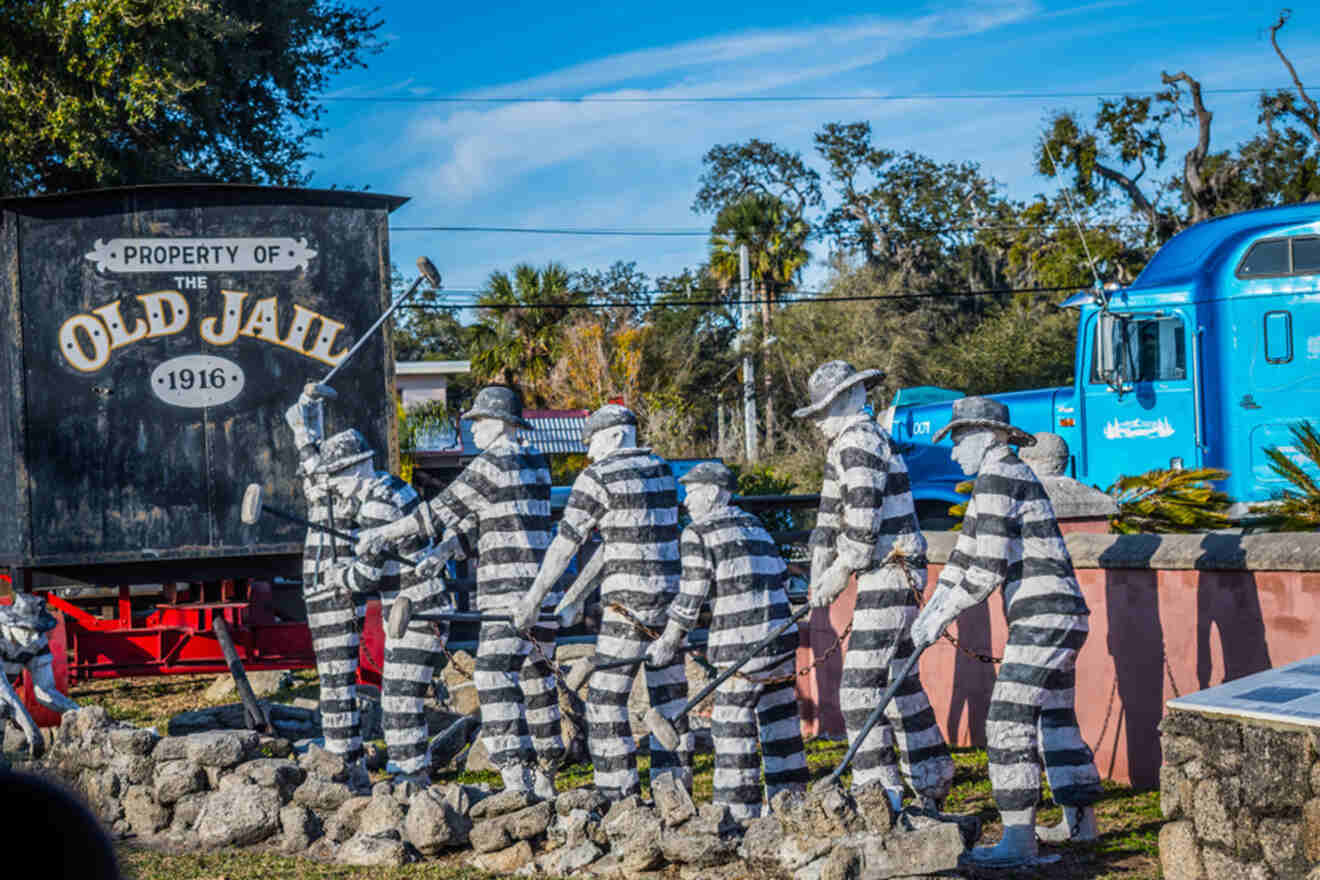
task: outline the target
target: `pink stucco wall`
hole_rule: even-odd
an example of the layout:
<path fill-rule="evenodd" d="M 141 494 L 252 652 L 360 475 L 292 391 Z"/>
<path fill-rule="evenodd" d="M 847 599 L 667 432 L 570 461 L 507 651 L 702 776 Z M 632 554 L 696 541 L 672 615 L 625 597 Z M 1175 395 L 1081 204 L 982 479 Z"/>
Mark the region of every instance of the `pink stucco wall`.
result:
<path fill-rule="evenodd" d="M 1095 751 L 1101 776 L 1145 788 L 1156 787 L 1161 757 L 1157 727 L 1167 700 L 1264 669 L 1320 654 L 1320 571 L 1077 568 L 1077 575 L 1091 612 L 1089 637 L 1078 659 L 1076 708 L 1083 735 Z M 969 658 L 944 641 L 927 650 L 920 663 L 922 681 L 951 744 L 984 745 L 984 721 L 994 680 L 994 668 Z M 843 660 L 838 652 L 799 683 L 799 695 L 805 735 L 844 733 L 836 699 Z M 1000 656 L 1006 635 L 1001 596 L 998 592 L 986 603 L 964 613 L 950 631 L 972 649 Z M 798 664 L 807 665 L 830 648 L 850 617 L 856 592 L 851 587 L 828 611 L 814 611 L 803 634 Z M 933 590 L 941 565 L 929 568 L 927 595 Z"/>

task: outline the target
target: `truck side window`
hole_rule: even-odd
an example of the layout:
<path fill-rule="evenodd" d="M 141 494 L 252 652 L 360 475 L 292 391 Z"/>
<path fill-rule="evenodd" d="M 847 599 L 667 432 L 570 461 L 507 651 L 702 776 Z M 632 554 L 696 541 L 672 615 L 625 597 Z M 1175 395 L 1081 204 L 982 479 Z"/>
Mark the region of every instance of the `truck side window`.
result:
<path fill-rule="evenodd" d="M 1127 321 L 1122 357 L 1125 382 L 1173 381 L 1187 379 L 1185 334 L 1182 320 L 1176 317 L 1147 318 Z M 1093 354 L 1090 382 L 1096 384 L 1105 382 L 1100 374 L 1098 358 Z M 1094 351 L 1098 351 L 1099 341 L 1098 337 Z"/>
<path fill-rule="evenodd" d="M 1268 363 L 1277 364 L 1290 362 L 1292 358 L 1291 316 L 1288 311 L 1270 311 L 1265 314 L 1264 319 L 1265 345 L 1265 356 Z"/>
<path fill-rule="evenodd" d="M 1314 237 L 1299 237 L 1292 240 L 1293 274 L 1320 274 L 1320 238 Z"/>
<path fill-rule="evenodd" d="M 1287 239 L 1272 239 L 1259 242 L 1251 247 L 1239 266 L 1237 272 L 1238 277 L 1288 275 L 1291 270 L 1289 251 L 1289 243 Z"/>

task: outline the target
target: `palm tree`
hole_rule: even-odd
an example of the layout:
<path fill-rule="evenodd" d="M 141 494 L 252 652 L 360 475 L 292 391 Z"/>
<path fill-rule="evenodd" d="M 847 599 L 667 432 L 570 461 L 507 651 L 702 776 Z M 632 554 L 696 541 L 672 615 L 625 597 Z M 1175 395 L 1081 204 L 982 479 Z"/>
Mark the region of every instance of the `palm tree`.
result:
<path fill-rule="evenodd" d="M 474 374 L 482 381 L 498 380 L 508 385 L 522 387 L 539 401 L 545 397 L 535 386 L 548 376 L 558 354 L 563 326 L 571 313 L 571 307 L 584 301 L 582 293 L 574 289 L 569 272 L 560 264 L 552 262 L 540 270 L 526 263 L 515 266 L 512 276 L 500 270 L 492 273 L 478 300 L 478 322 L 474 326 L 470 352 Z"/>
<path fill-rule="evenodd" d="M 793 284 L 811 256 L 804 245 L 811 230 L 809 224 L 781 199 L 761 193 L 751 193 L 725 206 L 716 217 L 710 239 L 710 265 L 712 273 L 723 283 L 732 284 L 740 278 L 739 247 L 745 244 L 749 250 L 750 273 L 761 302 L 762 334 L 765 340 L 771 339 L 772 302 L 778 291 Z M 773 454 L 776 423 L 772 380 L 768 367 L 768 359 L 763 359 L 762 371 L 765 403 L 765 451 Z"/>

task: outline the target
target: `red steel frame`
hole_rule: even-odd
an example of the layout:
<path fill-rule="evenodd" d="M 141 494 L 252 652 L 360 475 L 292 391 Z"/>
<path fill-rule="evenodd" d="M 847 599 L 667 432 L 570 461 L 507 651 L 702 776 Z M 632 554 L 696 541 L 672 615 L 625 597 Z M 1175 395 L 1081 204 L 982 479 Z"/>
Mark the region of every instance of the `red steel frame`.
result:
<path fill-rule="evenodd" d="M 57 687 L 66 692 L 71 680 L 189 674 L 221 674 L 229 671 L 211 625 L 218 615 L 227 622 L 239 657 L 248 671 L 311 668 L 316 664 L 307 622 L 280 622 L 271 611 L 272 584 L 259 580 L 226 580 L 218 583 L 218 601 L 204 601 L 206 586 L 198 583 L 177 591 L 169 584 L 151 609 L 134 610 L 129 586 L 120 586 L 113 617 L 101 618 L 52 592 L 44 597 L 60 623 L 50 636 Z M 380 686 L 385 648 L 379 600 L 369 600 L 360 648 L 359 681 Z M 59 724 L 58 716 L 35 703 L 29 678 L 24 674 L 20 693 L 40 727 Z"/>

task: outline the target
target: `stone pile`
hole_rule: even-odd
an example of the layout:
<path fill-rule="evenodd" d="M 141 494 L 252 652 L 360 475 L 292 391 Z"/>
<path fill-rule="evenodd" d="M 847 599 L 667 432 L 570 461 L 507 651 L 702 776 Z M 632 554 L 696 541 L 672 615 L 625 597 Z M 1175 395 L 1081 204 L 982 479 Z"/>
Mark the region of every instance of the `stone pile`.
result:
<path fill-rule="evenodd" d="M 1160 805 L 1167 822 L 1159 834 L 1160 853 L 1165 880 L 1218 880 L 1222 878 L 1247 878 L 1251 880 L 1320 880 L 1320 761 L 1316 731 L 1307 728 L 1213 716 L 1171 709 L 1160 724 L 1163 758 Z"/>
<path fill-rule="evenodd" d="M 81 793 L 114 833 L 181 848 L 202 849 L 255 845 L 310 858 L 358 866 L 397 865 L 468 849 L 472 866 L 495 873 L 630 876 L 676 864 L 684 877 L 744 874 L 748 863 L 808 880 L 831 880 L 923 876 L 956 869 L 959 857 L 980 833 L 975 820 L 908 812 L 895 816 L 882 790 L 850 794 L 836 788 L 817 793 L 777 796 L 772 815 L 740 824 L 721 806 L 694 803 L 686 791 L 665 776 L 653 782 L 653 803 L 635 796 L 612 803 L 589 787 L 566 791 L 553 801 L 538 801 L 529 792 L 491 792 L 487 786 L 378 782 L 369 790 L 351 790 L 344 761 L 313 744 L 299 755 L 288 740 L 229 730 L 166 737 L 109 719 L 103 708 L 88 707 L 66 715 L 44 760 L 20 768 L 55 776 Z"/>

